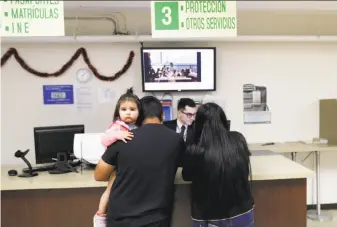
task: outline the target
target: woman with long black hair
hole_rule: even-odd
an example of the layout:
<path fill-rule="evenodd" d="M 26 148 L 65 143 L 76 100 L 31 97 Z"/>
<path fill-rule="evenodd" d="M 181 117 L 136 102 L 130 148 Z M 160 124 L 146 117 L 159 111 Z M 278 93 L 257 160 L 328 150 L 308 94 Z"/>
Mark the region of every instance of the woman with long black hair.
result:
<path fill-rule="evenodd" d="M 196 115 L 194 137 L 193 144 L 187 148 L 186 156 L 183 167 L 183 179 L 186 181 L 192 181 L 192 211 L 193 227 L 254 227 L 254 215 L 253 211 L 254 203 L 251 192 L 251 186 L 250 152 L 244 137 L 240 132 L 229 131 L 229 125 L 225 114 L 221 107 L 214 103 L 208 103 L 200 106 Z"/>

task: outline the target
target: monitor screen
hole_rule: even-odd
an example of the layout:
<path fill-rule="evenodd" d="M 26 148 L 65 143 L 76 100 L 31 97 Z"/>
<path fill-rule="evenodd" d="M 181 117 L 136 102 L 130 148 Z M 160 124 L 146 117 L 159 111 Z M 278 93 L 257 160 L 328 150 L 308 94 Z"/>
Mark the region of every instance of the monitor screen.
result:
<path fill-rule="evenodd" d="M 39 127 L 35 127 L 34 130 L 35 152 L 36 164 L 39 164 L 55 162 L 53 159 L 56 159 L 58 153 L 62 153 L 66 154 L 69 160 L 71 155 L 73 154 L 74 135 L 78 133 L 84 133 L 84 125 L 66 125 L 64 126 L 59 126 Z"/>
<path fill-rule="evenodd" d="M 201 48 L 141 48 L 142 60 L 142 79 L 143 91 L 149 92 L 162 91 L 166 92 L 175 91 L 216 91 L 216 48 L 205 48 L 199 47 Z"/>

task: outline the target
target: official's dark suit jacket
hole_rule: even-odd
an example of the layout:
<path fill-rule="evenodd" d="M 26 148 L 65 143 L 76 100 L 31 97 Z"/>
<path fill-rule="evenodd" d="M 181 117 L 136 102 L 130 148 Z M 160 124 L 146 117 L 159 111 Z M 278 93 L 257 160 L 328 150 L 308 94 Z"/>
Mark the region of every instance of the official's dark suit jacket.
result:
<path fill-rule="evenodd" d="M 186 147 L 193 142 L 193 123 L 190 127 L 189 125 L 187 129 L 186 142 Z M 173 120 L 167 121 L 165 121 L 163 123 L 165 126 L 172 130 L 176 132 L 177 130 L 177 119 Z M 172 207 L 172 211 L 170 219 L 170 223 L 169 226 L 172 227 L 172 218 L 174 206 L 175 201 L 171 201 L 173 202 Z M 183 165 L 183 161 L 184 157 L 181 157 L 180 164 L 179 162 L 179 167 L 182 167 Z M 179 197 L 178 196 L 176 193 L 176 189 L 175 191 L 175 198 Z"/>
<path fill-rule="evenodd" d="M 193 141 L 193 124 L 189 126 L 188 126 L 187 130 L 186 141 L 186 145 L 188 145 L 192 143 Z M 163 122 L 164 125 L 173 130 L 176 131 L 177 127 L 177 119 L 173 120 Z"/>

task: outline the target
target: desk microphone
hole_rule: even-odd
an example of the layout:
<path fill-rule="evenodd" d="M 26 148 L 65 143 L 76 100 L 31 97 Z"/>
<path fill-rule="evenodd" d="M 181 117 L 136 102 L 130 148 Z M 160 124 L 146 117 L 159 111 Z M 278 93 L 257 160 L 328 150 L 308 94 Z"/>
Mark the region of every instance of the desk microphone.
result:
<path fill-rule="evenodd" d="M 28 168 L 28 172 L 26 173 L 22 173 L 17 176 L 19 177 L 33 177 L 38 175 L 38 173 L 37 172 L 33 172 L 33 171 L 32 167 L 30 163 L 25 157 L 29 151 L 29 149 L 27 149 L 27 150 L 23 152 L 20 150 L 16 151 L 14 155 L 15 157 L 20 158 L 27 164 Z"/>

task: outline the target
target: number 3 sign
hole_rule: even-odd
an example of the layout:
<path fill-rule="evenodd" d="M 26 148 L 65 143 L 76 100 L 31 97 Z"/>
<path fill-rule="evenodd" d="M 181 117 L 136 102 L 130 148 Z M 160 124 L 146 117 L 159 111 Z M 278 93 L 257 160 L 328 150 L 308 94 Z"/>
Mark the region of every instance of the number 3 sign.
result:
<path fill-rule="evenodd" d="M 178 6 L 178 2 L 156 2 L 154 3 L 155 11 L 155 30 L 179 30 L 179 19 Z"/>
<path fill-rule="evenodd" d="M 230 37 L 237 36 L 236 4 L 236 1 L 230 1 L 216 0 L 212 1 L 206 0 L 200 0 L 196 1 L 151 1 L 151 8 L 152 38 L 175 38 L 182 37 L 180 38 L 207 37 Z"/>

